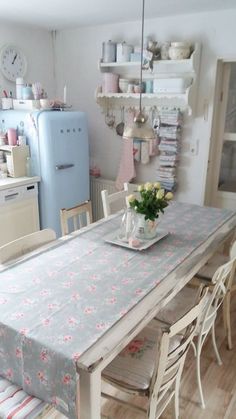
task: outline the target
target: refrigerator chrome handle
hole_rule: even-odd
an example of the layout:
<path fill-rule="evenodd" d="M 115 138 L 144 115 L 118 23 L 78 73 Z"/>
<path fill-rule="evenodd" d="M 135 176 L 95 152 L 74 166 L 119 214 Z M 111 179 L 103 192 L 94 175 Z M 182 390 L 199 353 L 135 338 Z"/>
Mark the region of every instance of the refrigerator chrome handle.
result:
<path fill-rule="evenodd" d="M 73 165 L 75 164 L 63 164 L 61 165 L 57 165 L 55 166 L 56 170 L 60 170 L 67 169 L 75 166 Z"/>

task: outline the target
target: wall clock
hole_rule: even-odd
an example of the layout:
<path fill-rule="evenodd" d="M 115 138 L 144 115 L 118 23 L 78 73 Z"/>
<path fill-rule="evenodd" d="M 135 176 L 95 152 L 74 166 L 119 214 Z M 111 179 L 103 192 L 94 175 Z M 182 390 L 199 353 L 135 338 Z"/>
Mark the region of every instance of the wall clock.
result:
<path fill-rule="evenodd" d="M 19 48 L 13 45 L 8 44 L 3 47 L 0 52 L 0 67 L 1 71 L 5 78 L 6 78 L 11 81 L 15 82 L 16 78 L 18 77 L 22 77 L 26 74 L 27 64 L 26 58 L 25 56 Z"/>

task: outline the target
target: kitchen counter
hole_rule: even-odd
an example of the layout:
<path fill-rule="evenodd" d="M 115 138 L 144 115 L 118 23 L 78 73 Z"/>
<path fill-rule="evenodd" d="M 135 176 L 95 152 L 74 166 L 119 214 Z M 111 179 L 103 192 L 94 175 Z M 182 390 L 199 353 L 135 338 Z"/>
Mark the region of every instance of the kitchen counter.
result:
<path fill-rule="evenodd" d="M 40 177 L 38 176 L 35 176 L 31 177 L 22 177 L 14 178 L 8 177 L 4 179 L 0 179 L 0 190 L 4 190 L 10 188 L 14 188 L 16 187 L 34 183 L 39 182 L 40 182 Z"/>

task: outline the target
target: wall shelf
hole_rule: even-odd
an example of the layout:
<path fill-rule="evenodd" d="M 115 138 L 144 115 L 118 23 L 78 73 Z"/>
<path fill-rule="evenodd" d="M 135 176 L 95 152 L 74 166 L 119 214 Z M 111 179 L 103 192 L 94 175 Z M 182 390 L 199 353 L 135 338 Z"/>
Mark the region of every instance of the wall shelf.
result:
<path fill-rule="evenodd" d="M 182 93 L 167 92 L 163 93 L 146 93 L 142 94 L 142 100 L 143 106 L 171 107 L 178 108 L 182 111 L 187 111 L 190 115 L 194 113 L 197 91 L 197 85 L 200 63 L 200 59 L 201 47 L 199 43 L 195 43 L 193 51 L 189 59 L 177 60 L 164 60 L 154 61 L 152 70 L 144 68 L 143 73 L 143 79 L 174 78 L 191 78 L 193 83 Z M 103 94 L 100 85 L 97 89 L 95 94 L 97 103 L 102 107 L 104 112 L 109 106 L 115 109 L 122 106 L 129 107 L 138 105 L 139 94 L 131 93 L 113 93 Z M 122 62 L 104 63 L 100 60 L 99 65 L 99 69 L 101 73 L 110 72 L 119 74 L 121 78 L 127 78 L 131 80 L 138 80 L 139 76 L 140 62 Z"/>

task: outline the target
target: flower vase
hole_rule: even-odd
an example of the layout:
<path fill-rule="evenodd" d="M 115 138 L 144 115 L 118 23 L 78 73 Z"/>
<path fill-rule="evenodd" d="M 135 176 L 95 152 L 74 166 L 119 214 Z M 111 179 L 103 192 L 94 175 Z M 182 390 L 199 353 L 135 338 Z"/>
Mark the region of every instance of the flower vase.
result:
<path fill-rule="evenodd" d="M 144 239 L 152 239 L 156 237 L 157 233 L 158 218 L 157 217 L 154 221 L 147 219 L 149 220 L 145 220 L 145 215 L 141 214 L 137 214 L 136 220 L 136 224 L 135 235 L 137 238 Z"/>

